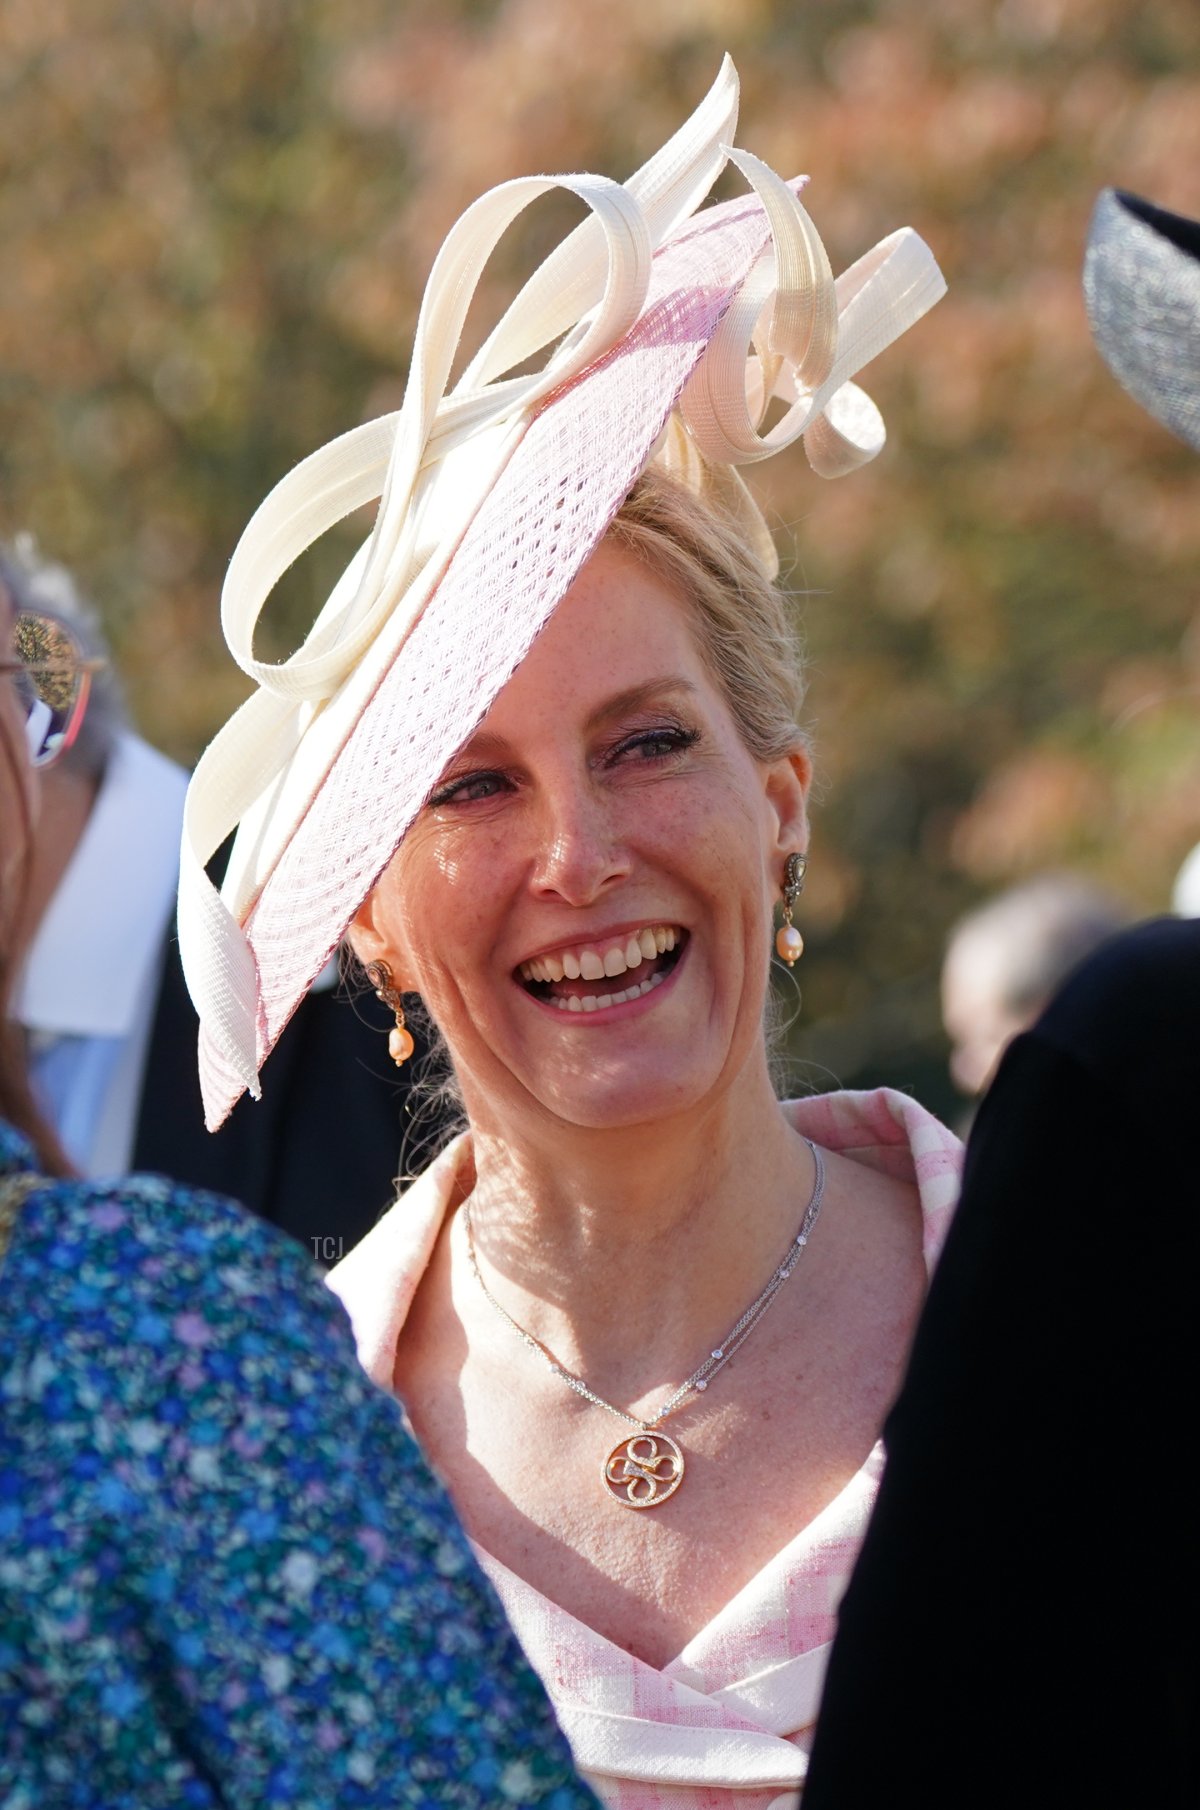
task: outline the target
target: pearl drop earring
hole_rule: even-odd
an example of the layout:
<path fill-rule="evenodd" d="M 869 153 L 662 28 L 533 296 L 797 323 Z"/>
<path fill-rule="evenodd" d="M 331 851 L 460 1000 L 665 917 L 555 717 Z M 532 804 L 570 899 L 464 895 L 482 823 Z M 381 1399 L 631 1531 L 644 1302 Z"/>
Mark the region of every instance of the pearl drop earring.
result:
<path fill-rule="evenodd" d="M 394 986 L 392 973 L 387 963 L 381 960 L 367 964 L 364 972 L 376 995 L 395 1014 L 395 1024 L 389 1033 L 388 1043 L 389 1053 L 396 1066 L 403 1066 L 414 1050 L 414 1040 L 407 1028 L 400 992 Z"/>
<path fill-rule="evenodd" d="M 793 908 L 803 888 L 807 864 L 807 855 L 795 852 L 788 856 L 785 866 L 783 889 L 782 924 L 776 935 L 775 946 L 777 953 L 791 968 L 803 953 L 804 945 L 803 937 L 792 921 Z"/>

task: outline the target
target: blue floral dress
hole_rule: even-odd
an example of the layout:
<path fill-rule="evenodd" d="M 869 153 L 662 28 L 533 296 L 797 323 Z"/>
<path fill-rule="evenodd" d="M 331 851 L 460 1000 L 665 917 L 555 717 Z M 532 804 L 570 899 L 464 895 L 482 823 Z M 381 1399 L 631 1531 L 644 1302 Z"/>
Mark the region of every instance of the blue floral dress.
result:
<path fill-rule="evenodd" d="M 344 1312 L 294 1243 L 225 1201 L 150 1177 L 110 1185 L 56 1181 L 32 1190 L 14 1213 L 0 1280 L 0 1804 L 5 1810 L 289 1807 L 542 1805 L 551 1810 L 591 1807 L 546 1700 L 473 1559 L 444 1493 L 404 1428 L 396 1406 L 360 1370 Z M 27 1143 L 0 1121 L 0 1184 L 33 1163 Z"/>

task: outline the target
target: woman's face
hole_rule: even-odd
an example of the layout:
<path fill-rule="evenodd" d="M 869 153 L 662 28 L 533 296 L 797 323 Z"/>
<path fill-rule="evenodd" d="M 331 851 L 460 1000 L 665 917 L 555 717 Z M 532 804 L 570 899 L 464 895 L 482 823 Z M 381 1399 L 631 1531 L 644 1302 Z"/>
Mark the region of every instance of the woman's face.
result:
<path fill-rule="evenodd" d="M 802 753 L 764 767 L 748 753 L 696 642 L 686 603 L 631 555 L 604 545 L 592 558 L 470 742 L 449 767 L 357 920 L 351 939 L 363 960 L 387 959 L 399 984 L 420 993 L 448 1042 L 473 1123 L 511 1123 L 511 1112 L 531 1105 L 571 1124 L 599 1127 L 639 1123 L 696 1105 L 761 1058 L 761 1015 L 772 934 L 772 910 L 787 852 L 805 846 L 808 762 Z"/>

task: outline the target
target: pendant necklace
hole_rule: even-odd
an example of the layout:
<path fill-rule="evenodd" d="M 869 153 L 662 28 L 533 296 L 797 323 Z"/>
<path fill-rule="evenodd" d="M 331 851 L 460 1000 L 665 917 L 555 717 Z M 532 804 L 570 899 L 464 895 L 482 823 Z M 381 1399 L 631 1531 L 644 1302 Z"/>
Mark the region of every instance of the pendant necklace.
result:
<path fill-rule="evenodd" d="M 676 1442 L 660 1430 L 662 1422 L 705 1389 L 751 1334 L 793 1272 L 809 1240 L 821 1208 L 826 1176 L 821 1152 L 808 1138 L 804 1139 L 814 1159 L 815 1176 L 812 1194 L 798 1230 L 763 1290 L 746 1309 L 723 1341 L 648 1419 L 637 1418 L 597 1395 L 584 1381 L 561 1365 L 547 1348 L 516 1321 L 491 1292 L 480 1271 L 474 1244 L 469 1201 L 462 1208 L 469 1264 L 486 1301 L 530 1349 L 546 1363 L 551 1373 L 584 1399 L 636 1429 L 609 1453 L 601 1465 L 601 1481 L 610 1498 L 623 1507 L 639 1510 L 658 1507 L 679 1489 L 685 1470 L 684 1454 Z"/>

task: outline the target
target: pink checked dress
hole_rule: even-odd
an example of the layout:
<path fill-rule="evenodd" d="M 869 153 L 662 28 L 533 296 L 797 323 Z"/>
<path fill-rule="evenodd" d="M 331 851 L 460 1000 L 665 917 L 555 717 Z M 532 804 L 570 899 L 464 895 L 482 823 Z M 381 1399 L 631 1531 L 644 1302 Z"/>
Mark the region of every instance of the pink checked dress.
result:
<path fill-rule="evenodd" d="M 836 1612 L 861 1540 L 883 1466 L 882 1444 L 877 1444 L 856 1476 L 661 1671 L 637 1659 L 569 1614 L 477 1547 L 477 1553 L 549 1694 L 580 1769 L 612 1810 L 782 1810 L 799 1802 Z M 957 1198 L 960 1167 L 959 1140 L 911 1099 L 887 1089 L 822 1095 L 784 1105 L 790 1123 L 818 1145 L 917 1186 L 923 1206 L 925 1263 L 931 1270 Z M 351 1313 L 361 1361 L 377 1383 L 390 1388 L 396 1342 L 446 1212 L 461 1147 L 456 1142 L 411 1188 L 328 1279 Z"/>

